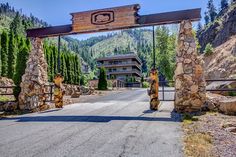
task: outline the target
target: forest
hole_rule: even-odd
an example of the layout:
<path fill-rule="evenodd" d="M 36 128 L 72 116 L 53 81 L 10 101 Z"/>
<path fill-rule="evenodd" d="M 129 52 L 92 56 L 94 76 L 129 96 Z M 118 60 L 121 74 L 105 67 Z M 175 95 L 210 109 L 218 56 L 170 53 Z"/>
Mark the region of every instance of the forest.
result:
<path fill-rule="evenodd" d="M 19 87 L 21 80 L 21 78 L 24 73 L 26 67 L 26 63 L 31 49 L 30 39 L 26 38 L 26 30 L 30 28 L 38 27 L 43 26 L 48 26 L 48 24 L 40 20 L 32 15 L 28 17 L 11 7 L 7 4 L 0 4 L 0 20 L 1 24 L 0 33 L 0 76 L 7 77 L 13 80 L 16 86 L 16 95 L 19 94 Z M 79 55 L 73 52 L 67 48 L 63 45 L 61 49 L 61 60 L 60 73 L 64 76 L 65 80 L 64 82 L 70 84 L 75 84 L 84 83 L 83 78 L 85 77 L 81 77 L 81 60 Z M 57 69 L 58 49 L 56 43 L 51 39 L 44 39 L 44 50 L 48 65 L 48 72 L 49 80 L 51 83 L 56 73 L 58 73 Z M 9 23 L 9 26 L 6 24 Z M 79 80 L 82 79 L 82 81 Z"/>

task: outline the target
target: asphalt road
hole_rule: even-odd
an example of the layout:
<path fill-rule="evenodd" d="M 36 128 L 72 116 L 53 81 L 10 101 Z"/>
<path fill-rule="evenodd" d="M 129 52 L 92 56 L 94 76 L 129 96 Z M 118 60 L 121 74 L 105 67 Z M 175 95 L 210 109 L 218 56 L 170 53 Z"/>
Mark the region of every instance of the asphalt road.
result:
<path fill-rule="evenodd" d="M 100 97 L 95 100 L 92 99 L 86 103 L 73 104 L 65 107 L 61 110 L 52 110 L 41 113 L 34 113 L 0 120 L 0 157 L 13 157 L 17 156 L 22 157 L 65 157 L 69 156 L 80 157 L 176 157 L 183 156 L 182 149 L 182 143 L 181 139 L 182 133 L 178 115 L 172 112 L 173 108 L 173 102 L 166 102 L 162 103 L 159 111 L 155 112 L 149 110 L 149 99 L 144 89 L 136 89 L 122 92 Z"/>

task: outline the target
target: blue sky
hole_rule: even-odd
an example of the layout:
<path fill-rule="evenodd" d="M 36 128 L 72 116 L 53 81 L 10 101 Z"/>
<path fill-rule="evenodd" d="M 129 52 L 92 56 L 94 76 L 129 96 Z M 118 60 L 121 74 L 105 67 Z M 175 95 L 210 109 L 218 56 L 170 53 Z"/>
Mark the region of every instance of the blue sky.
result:
<path fill-rule="evenodd" d="M 43 20 L 52 25 L 57 25 L 70 24 L 71 17 L 70 13 L 95 9 L 107 8 L 112 7 L 125 5 L 132 4 L 140 4 L 141 8 L 139 12 L 140 15 L 150 14 L 155 13 L 172 11 L 196 8 L 202 8 L 202 16 L 206 9 L 206 5 L 208 0 L 1 0 L 1 2 L 8 2 L 12 6 L 14 6 L 17 10 L 22 9 L 23 14 L 29 15 L 31 12 L 35 16 Z M 80 39 L 84 39 L 93 35 L 89 34 L 87 35 L 78 35 L 77 37 Z M 218 8 L 220 4 L 220 0 L 214 0 L 215 4 Z"/>

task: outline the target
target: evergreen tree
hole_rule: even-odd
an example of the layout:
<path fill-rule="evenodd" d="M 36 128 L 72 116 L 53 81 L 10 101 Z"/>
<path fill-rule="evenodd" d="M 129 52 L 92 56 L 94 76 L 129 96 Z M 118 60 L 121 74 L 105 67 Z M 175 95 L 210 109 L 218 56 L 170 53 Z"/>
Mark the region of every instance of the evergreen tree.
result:
<path fill-rule="evenodd" d="M 98 85 L 98 89 L 101 90 L 106 90 L 107 88 L 107 77 L 106 79 L 107 75 L 106 77 L 106 71 L 104 67 L 101 67 L 100 72 Z"/>
<path fill-rule="evenodd" d="M 157 52 L 157 59 L 156 57 L 158 67 L 161 74 L 163 74 L 168 80 L 172 80 L 172 78 L 174 74 L 174 67 L 173 62 L 174 64 L 175 48 L 175 39 L 177 38 L 173 37 L 176 35 L 170 35 L 168 27 L 162 26 L 156 29 L 156 36 L 157 46 L 156 44 Z"/>
<path fill-rule="evenodd" d="M 209 0 L 207 5 L 208 13 L 209 16 L 212 23 L 214 21 L 217 15 L 217 12 L 215 11 L 217 11 L 214 5 L 214 4 L 213 0 Z"/>
<path fill-rule="evenodd" d="M 8 73 L 7 69 L 8 70 L 8 68 L 7 68 L 8 60 L 7 62 L 8 56 L 7 58 L 8 54 L 8 33 L 7 35 L 6 31 L 3 31 L 1 35 L 1 65 L 2 63 L 1 68 L 1 76 L 2 76 L 6 77 Z"/>
<path fill-rule="evenodd" d="M 53 61 L 55 61 L 54 57 L 55 58 L 52 48 L 52 46 L 49 47 L 50 60 L 51 58 L 50 62 L 51 60 L 50 69 L 51 75 L 50 73 L 51 80 L 53 80 L 55 75 L 54 74 L 54 66 L 55 68 L 54 64 L 57 64 Z"/>
<path fill-rule="evenodd" d="M 54 77 L 58 72 L 57 66 L 58 62 L 58 52 L 56 46 L 53 46 L 52 49 L 53 56 L 54 62 L 54 66 L 53 69 L 54 67 L 53 75 L 53 79 Z"/>
<path fill-rule="evenodd" d="M 22 24 L 22 20 L 21 19 L 20 14 L 21 13 L 17 12 L 13 20 L 10 25 L 10 30 L 13 31 L 14 34 L 20 36 L 24 36 L 25 32 L 24 34 L 25 31 L 24 28 Z"/>
<path fill-rule="evenodd" d="M 204 15 L 205 25 L 208 25 L 210 21 L 210 18 L 207 12 L 205 12 Z"/>
<path fill-rule="evenodd" d="M 223 10 L 227 8 L 228 6 L 228 0 L 221 0 L 221 10 Z"/>
<path fill-rule="evenodd" d="M 14 77 L 14 80 L 16 87 L 14 90 L 14 94 L 16 98 L 17 98 L 21 90 L 20 89 L 20 84 L 22 80 L 22 77 L 25 72 L 26 64 L 28 57 L 28 51 L 29 51 L 26 45 L 23 42 L 23 45 L 20 45 L 20 49 L 18 54 L 17 56 L 16 69 Z"/>
<path fill-rule="evenodd" d="M 61 55 L 61 72 L 63 76 L 66 83 L 67 83 L 68 78 L 67 75 L 67 70 L 65 58 L 65 54 L 63 52 Z"/>
<path fill-rule="evenodd" d="M 8 55 L 8 78 L 14 79 L 13 78 L 15 70 L 16 58 L 16 43 L 13 32 L 11 31 L 9 35 L 9 40 Z"/>
<path fill-rule="evenodd" d="M 201 22 L 199 22 L 197 26 L 197 33 L 201 32 L 203 28 Z"/>

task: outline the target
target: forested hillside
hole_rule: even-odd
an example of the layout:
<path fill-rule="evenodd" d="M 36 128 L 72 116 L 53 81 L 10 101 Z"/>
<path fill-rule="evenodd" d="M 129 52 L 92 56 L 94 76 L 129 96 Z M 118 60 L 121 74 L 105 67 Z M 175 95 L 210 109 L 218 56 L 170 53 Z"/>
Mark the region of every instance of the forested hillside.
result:
<path fill-rule="evenodd" d="M 43 27 L 48 26 L 48 24 L 37 18 L 32 15 L 29 17 L 25 15 L 19 11 L 17 11 L 7 3 L 5 4 L 0 4 L 0 33 L 1 37 L 0 48 L 1 55 L 0 64 L 0 76 L 4 76 L 13 79 L 18 88 L 26 66 L 26 62 L 31 48 L 29 39 L 26 38 L 26 29 L 37 27 Z M 80 59 L 79 55 L 68 49 L 64 44 L 62 47 L 61 60 L 61 72 L 65 79 L 65 83 L 79 84 L 81 78 L 81 70 Z M 44 42 L 44 48 L 45 54 L 48 64 L 48 69 L 49 81 L 52 81 L 56 73 L 58 73 L 57 69 L 57 65 L 58 49 L 54 39 L 46 39 Z M 16 92 L 16 94 L 19 93 L 19 88 Z"/>
<path fill-rule="evenodd" d="M 235 78 L 236 76 L 236 35 L 236 0 L 232 0 L 229 4 L 227 0 L 222 0 L 222 2 L 218 13 L 216 8 L 212 2 L 212 0 L 209 0 L 208 5 L 208 9 L 205 15 L 205 25 L 198 29 L 198 35 L 199 42 L 201 46 L 201 50 L 205 63 L 206 70 L 205 74 L 206 78 L 210 79 L 223 78 Z"/>
<path fill-rule="evenodd" d="M 145 29 L 136 29 L 124 30 L 103 36 L 93 37 L 86 40 L 78 41 L 73 40 L 69 42 L 69 48 L 76 52 L 80 54 L 83 59 L 90 65 L 93 70 L 96 70 L 95 61 L 96 58 L 112 55 L 119 54 L 135 53 L 139 56 L 142 61 L 142 70 L 145 76 L 151 67 L 153 63 L 152 55 L 153 53 L 152 44 L 152 31 L 149 27 Z M 173 73 L 173 62 L 175 54 L 175 46 L 176 36 L 178 29 L 177 24 L 172 26 L 166 26 L 156 27 L 155 34 L 156 38 L 157 64 L 161 65 L 161 64 L 165 65 L 168 61 L 167 67 L 170 66 L 169 70 L 165 71 L 163 70 L 167 68 L 160 68 L 163 74 L 167 73 L 171 73 L 168 78 L 172 79 Z M 167 60 L 163 60 L 164 57 Z"/>

